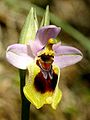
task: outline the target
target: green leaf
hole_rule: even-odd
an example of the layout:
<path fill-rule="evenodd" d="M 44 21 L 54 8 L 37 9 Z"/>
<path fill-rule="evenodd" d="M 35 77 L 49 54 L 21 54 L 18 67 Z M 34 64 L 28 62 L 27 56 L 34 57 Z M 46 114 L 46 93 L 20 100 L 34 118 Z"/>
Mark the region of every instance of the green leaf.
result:
<path fill-rule="evenodd" d="M 49 13 L 49 6 L 47 6 L 46 9 L 45 15 L 43 16 L 40 27 L 45 26 L 50 24 L 50 20 Z"/>
<path fill-rule="evenodd" d="M 27 17 L 21 32 L 20 39 L 19 38 L 19 43 L 26 44 L 27 44 L 29 40 L 34 40 L 35 38 L 36 33 L 38 29 L 38 23 L 36 14 L 36 10 L 33 8 L 32 7 Z"/>

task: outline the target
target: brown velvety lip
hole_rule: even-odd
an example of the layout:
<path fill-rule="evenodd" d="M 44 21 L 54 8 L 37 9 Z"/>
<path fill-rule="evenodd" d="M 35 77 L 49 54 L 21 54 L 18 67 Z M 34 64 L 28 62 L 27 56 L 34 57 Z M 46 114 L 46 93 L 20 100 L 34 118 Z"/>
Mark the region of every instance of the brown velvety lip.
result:
<path fill-rule="evenodd" d="M 55 89 L 57 83 L 58 77 L 58 76 L 53 70 L 53 77 L 51 80 L 48 74 L 48 76 L 47 79 L 44 78 L 42 72 L 40 71 L 36 76 L 34 80 L 34 85 L 36 90 L 41 93 L 44 93 L 50 91 L 48 92 L 53 92 Z"/>

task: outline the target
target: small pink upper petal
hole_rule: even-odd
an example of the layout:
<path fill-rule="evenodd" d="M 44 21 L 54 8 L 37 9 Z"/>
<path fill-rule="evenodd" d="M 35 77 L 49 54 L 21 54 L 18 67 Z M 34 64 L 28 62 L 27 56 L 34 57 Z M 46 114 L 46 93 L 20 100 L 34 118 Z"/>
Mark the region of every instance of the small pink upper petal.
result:
<path fill-rule="evenodd" d="M 7 48 L 6 55 L 6 57 L 9 62 L 10 63 L 14 66 L 20 69 L 26 69 L 28 65 L 29 63 L 30 65 L 30 61 L 31 63 L 34 57 L 32 53 L 31 49 L 29 45 L 17 44 L 15 44 L 10 46 Z"/>
<path fill-rule="evenodd" d="M 33 55 L 36 56 L 37 56 L 37 54 L 41 49 L 42 51 L 42 46 L 40 42 L 38 41 L 31 41 L 30 39 L 29 44 L 29 45 L 32 51 L 33 51 Z"/>
<path fill-rule="evenodd" d="M 56 38 L 60 31 L 60 28 L 53 25 L 47 25 L 49 26 L 45 26 L 39 29 L 37 32 L 35 40 L 37 43 L 37 41 L 41 43 L 40 44 L 42 45 L 43 48 L 46 44 L 47 42 L 50 38 Z"/>
<path fill-rule="evenodd" d="M 57 42 L 59 43 L 53 45 L 52 48 L 57 54 L 59 47 L 61 47 L 61 42 Z"/>
<path fill-rule="evenodd" d="M 70 65 L 74 64 L 80 61 L 83 57 L 82 53 L 77 49 L 73 47 L 67 46 L 60 46 L 56 47 L 57 46 L 57 44 L 54 49 L 55 53 L 54 62 L 56 64 L 61 68 L 63 68 Z"/>

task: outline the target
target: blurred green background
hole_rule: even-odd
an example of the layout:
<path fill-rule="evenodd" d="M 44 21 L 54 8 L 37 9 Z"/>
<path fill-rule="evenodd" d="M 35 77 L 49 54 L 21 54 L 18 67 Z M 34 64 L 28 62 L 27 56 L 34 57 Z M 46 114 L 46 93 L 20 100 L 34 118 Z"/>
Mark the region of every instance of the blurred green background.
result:
<path fill-rule="evenodd" d="M 6 49 L 8 45 L 18 42 L 19 36 L 26 17 L 29 11 L 31 6 L 34 6 L 38 15 L 38 19 L 41 20 L 43 13 L 44 15 L 44 10 L 48 4 L 50 6 L 51 18 L 51 24 L 54 24 L 62 27 L 62 30 L 59 36 L 59 38 L 62 42 L 62 44 L 70 45 L 75 47 L 81 50 L 84 56 L 83 60 L 77 64 L 74 65 L 63 69 L 61 71 L 61 76 L 59 86 L 63 93 L 63 96 L 61 102 L 55 111 L 50 106 L 46 105 L 42 108 L 38 110 L 33 106 L 31 104 L 31 120 L 90 120 L 90 0 L 0 0 L 0 120 L 20 120 L 20 107 L 21 103 L 19 87 L 19 77 L 18 70 L 12 66 L 6 61 L 5 54 Z"/>

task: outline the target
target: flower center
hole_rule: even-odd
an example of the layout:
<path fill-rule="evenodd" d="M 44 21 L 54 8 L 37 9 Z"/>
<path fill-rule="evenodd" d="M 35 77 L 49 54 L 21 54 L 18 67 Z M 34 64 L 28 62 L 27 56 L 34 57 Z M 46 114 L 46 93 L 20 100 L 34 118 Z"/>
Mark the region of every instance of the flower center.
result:
<path fill-rule="evenodd" d="M 45 71 L 49 71 L 51 68 L 51 66 L 54 60 L 54 52 L 52 48 L 53 44 L 57 43 L 56 42 L 56 40 L 54 39 L 49 39 L 46 45 L 43 50 L 38 53 L 38 63 L 39 67 Z"/>
<path fill-rule="evenodd" d="M 49 74 L 49 76 L 52 80 L 52 76 L 50 72 L 51 70 L 52 72 L 52 64 L 54 60 L 54 52 L 52 48 L 53 44 L 57 43 L 56 42 L 56 40 L 54 39 L 49 39 L 46 45 L 43 50 L 38 53 L 37 63 L 36 61 L 37 65 L 41 68 L 41 71 L 45 79 L 47 79 L 47 78 Z"/>
<path fill-rule="evenodd" d="M 39 73 L 37 74 L 35 78 L 34 85 L 37 91 L 41 92 L 42 93 L 46 93 L 44 92 L 50 91 L 50 92 L 55 90 L 56 85 L 57 83 L 58 75 L 54 72 L 52 64 L 54 60 L 54 52 L 52 48 L 52 45 L 56 43 L 57 42 L 53 39 L 49 39 L 46 45 L 43 50 L 38 53 L 38 57 L 37 58 L 36 63 L 40 68 L 41 69 Z"/>
<path fill-rule="evenodd" d="M 53 58 L 55 58 L 53 56 L 49 55 L 42 54 L 40 57 L 39 62 L 40 67 L 45 71 L 49 71 L 53 62 Z"/>

